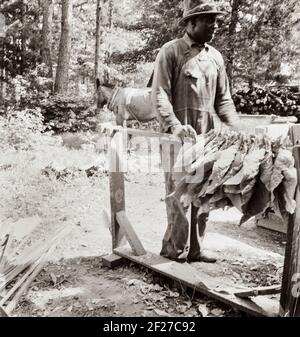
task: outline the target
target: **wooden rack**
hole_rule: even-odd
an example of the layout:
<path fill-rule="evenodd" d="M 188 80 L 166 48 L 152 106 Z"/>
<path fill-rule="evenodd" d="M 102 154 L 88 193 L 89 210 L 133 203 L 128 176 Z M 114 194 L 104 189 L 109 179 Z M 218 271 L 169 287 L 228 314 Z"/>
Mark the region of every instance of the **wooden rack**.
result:
<path fill-rule="evenodd" d="M 231 306 L 246 313 L 256 316 L 295 316 L 300 317 L 300 305 L 298 300 L 300 295 L 300 200 L 299 186 L 297 189 L 295 198 L 298 206 L 294 215 L 289 219 L 282 285 L 269 287 L 241 290 L 233 288 L 220 291 L 222 285 L 217 279 L 205 274 L 197 275 L 197 271 L 188 264 L 181 264 L 163 257 L 146 251 L 134 230 L 126 214 L 125 207 L 125 180 L 121 153 L 124 151 L 122 139 L 128 135 L 159 138 L 160 141 L 165 141 L 177 143 L 181 140 L 171 135 L 132 129 L 112 128 L 109 133 L 111 139 L 118 139 L 118 145 L 115 141 L 111 141 L 110 154 L 111 161 L 110 180 L 111 226 L 113 254 L 102 259 L 105 266 L 112 268 L 123 263 L 124 259 L 131 261 L 145 267 L 159 274 L 172 279 L 180 284 Z M 290 132 L 294 147 L 293 153 L 295 158 L 295 163 L 298 173 L 298 179 L 300 183 L 300 125 L 292 125 Z M 272 300 L 263 301 L 263 304 L 257 304 L 252 297 L 281 293 L 280 302 Z M 124 248 L 123 244 L 126 238 L 132 249 Z"/>

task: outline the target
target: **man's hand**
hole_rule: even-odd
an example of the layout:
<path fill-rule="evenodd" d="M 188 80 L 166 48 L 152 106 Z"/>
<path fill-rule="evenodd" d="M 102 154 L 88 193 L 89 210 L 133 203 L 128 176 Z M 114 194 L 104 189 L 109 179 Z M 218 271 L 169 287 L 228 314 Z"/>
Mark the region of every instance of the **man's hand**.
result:
<path fill-rule="evenodd" d="M 191 138 L 194 140 L 196 140 L 197 134 L 193 127 L 189 125 L 177 125 L 171 128 L 171 130 L 172 134 L 182 139 L 183 140 L 187 137 Z"/>

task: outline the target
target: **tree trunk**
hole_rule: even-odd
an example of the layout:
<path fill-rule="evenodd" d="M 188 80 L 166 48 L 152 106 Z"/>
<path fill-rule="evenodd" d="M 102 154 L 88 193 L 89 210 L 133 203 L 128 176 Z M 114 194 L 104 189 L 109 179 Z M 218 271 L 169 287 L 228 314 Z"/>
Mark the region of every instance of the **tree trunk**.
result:
<path fill-rule="evenodd" d="M 241 1 L 239 0 L 232 0 L 232 2 L 231 7 L 232 5 L 231 15 L 228 34 L 229 34 L 229 46 L 230 46 L 228 54 L 227 71 L 229 79 L 231 91 L 232 91 L 234 83 L 233 73 L 234 69 L 235 45 L 236 34 L 236 30 L 239 18 L 238 15 L 240 5 Z"/>
<path fill-rule="evenodd" d="M 111 0 L 109 0 L 109 5 L 108 9 L 109 7 L 108 12 L 109 10 L 108 17 L 108 24 L 110 29 L 112 29 L 113 25 L 113 1 Z"/>
<path fill-rule="evenodd" d="M 96 9 L 96 33 L 95 52 L 95 87 L 97 90 L 97 79 L 99 79 L 100 69 L 100 49 L 102 32 L 101 21 L 101 0 L 97 0 Z"/>
<path fill-rule="evenodd" d="M 108 6 L 108 28 L 111 32 L 113 25 L 113 1 L 111 0 L 107 0 L 109 1 Z M 109 43 L 105 52 L 105 61 L 104 61 L 107 66 L 111 65 L 110 64 L 111 56 L 111 47 L 110 43 Z"/>
<path fill-rule="evenodd" d="M 55 93 L 60 94 L 67 92 L 69 79 L 69 68 L 71 52 L 71 44 L 72 22 L 72 14 L 73 0 L 62 0 L 62 14 L 61 35 L 59 49 L 59 53 L 57 69 L 56 74 L 55 87 L 54 89 Z"/>
<path fill-rule="evenodd" d="M 21 42 L 21 57 L 20 70 L 20 74 L 23 75 L 26 65 L 26 26 L 25 28 L 26 23 L 26 19 L 25 12 L 26 14 L 27 5 L 23 2 L 22 1 L 21 12 L 21 21 L 22 25 Z"/>
<path fill-rule="evenodd" d="M 5 40 L 0 38 L 0 51 L 1 55 L 0 60 L 0 105 L 1 103 L 1 106 L 4 101 L 4 66 L 4 51 L 5 53 L 4 45 L 5 45 L 4 41 Z"/>
<path fill-rule="evenodd" d="M 97 79 L 99 79 L 100 71 L 100 49 L 103 42 L 103 36 L 105 31 L 105 27 L 108 27 L 112 19 L 110 16 L 112 13 L 112 1 L 110 0 L 97 0 L 96 17 L 96 27 L 95 60 L 95 86 L 97 86 Z M 107 51 L 105 49 L 104 53 L 106 59 Z M 107 46 L 106 49 L 110 49 Z"/>
<path fill-rule="evenodd" d="M 43 16 L 42 37 L 42 48 L 41 52 L 42 56 L 42 61 L 48 68 L 48 77 L 51 78 L 53 77 L 53 71 L 52 58 L 51 51 L 52 33 L 53 9 L 53 0 L 44 0 L 43 7 Z"/>

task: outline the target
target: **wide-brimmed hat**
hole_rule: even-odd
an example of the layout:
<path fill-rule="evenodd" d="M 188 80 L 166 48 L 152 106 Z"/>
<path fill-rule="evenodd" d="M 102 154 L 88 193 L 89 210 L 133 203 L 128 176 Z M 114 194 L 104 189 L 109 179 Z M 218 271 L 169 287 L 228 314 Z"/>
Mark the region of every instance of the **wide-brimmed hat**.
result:
<path fill-rule="evenodd" d="M 182 19 L 178 20 L 180 24 L 184 22 L 188 19 L 199 15 L 208 14 L 217 14 L 221 15 L 227 13 L 217 9 L 217 7 L 214 1 L 212 0 L 184 0 L 183 3 L 183 9 L 184 11 Z"/>

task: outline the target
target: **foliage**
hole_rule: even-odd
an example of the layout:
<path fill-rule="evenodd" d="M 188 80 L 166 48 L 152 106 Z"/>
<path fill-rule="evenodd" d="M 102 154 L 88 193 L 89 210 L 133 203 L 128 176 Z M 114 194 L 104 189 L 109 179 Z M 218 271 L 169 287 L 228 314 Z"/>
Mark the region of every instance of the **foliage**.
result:
<path fill-rule="evenodd" d="M 291 41 L 291 34 L 293 26 L 293 13 L 296 7 L 297 2 L 294 0 L 263 0 L 258 2 L 253 0 L 246 0 L 240 1 L 236 0 L 231 3 L 237 3 L 238 14 L 232 30 L 229 25 L 232 24 L 233 17 L 229 15 L 225 17 L 222 29 L 219 33 L 219 37 L 215 42 L 221 51 L 222 50 L 227 61 L 232 57 L 233 63 L 232 79 L 236 81 L 243 81 L 252 85 L 255 83 L 262 85 L 271 81 L 276 81 L 276 77 L 281 71 L 282 62 L 295 62 L 297 54 Z M 298 41 L 298 49 L 300 46 Z"/>
<path fill-rule="evenodd" d="M 6 18 L 6 23 L 8 26 L 13 25 L 13 27 L 8 30 L 3 49 L 4 57 L 4 65 L 9 77 L 13 78 L 18 75 L 22 75 L 27 70 L 34 69 L 36 65 L 40 60 L 41 33 L 38 18 L 41 13 L 38 1 L 37 0 L 25 1 L 15 1 L 3 0 L 2 5 L 4 8 L 3 12 Z"/>
<path fill-rule="evenodd" d="M 47 98 L 52 94 L 53 81 L 47 77 L 47 69 L 44 64 L 38 64 L 34 69 L 30 70 L 23 75 L 18 75 L 13 78 L 10 85 L 10 92 L 11 94 L 9 103 L 14 106 L 22 109 L 28 107 L 35 107 L 37 102 L 45 98 Z"/>
<path fill-rule="evenodd" d="M 61 137 L 45 133 L 42 123 L 42 117 L 37 112 L 35 117 L 32 112 L 19 111 L 13 112 L 7 117 L 0 117 L 0 183 L 1 187 L 0 216 L 1 221 L 9 219 L 9 223 L 25 217 L 40 216 L 46 225 L 44 232 L 48 228 L 52 230 L 66 221 L 72 221 L 75 225 L 87 212 L 86 207 L 90 207 L 91 203 L 86 201 L 88 197 L 95 198 L 97 191 L 101 194 L 102 188 L 98 186 L 99 179 L 88 179 L 89 170 L 93 167 L 99 168 L 99 174 L 107 169 L 104 155 L 86 150 L 70 150 L 63 146 Z M 56 175 L 60 171 L 60 180 Z M 94 204 L 99 206 L 99 201 Z"/>
<path fill-rule="evenodd" d="M 212 44 L 218 48 L 224 56 L 227 63 L 231 60 L 233 69 L 229 74 L 236 83 L 241 81 L 252 84 L 257 83 L 262 84 L 276 79 L 277 74 L 281 71 L 282 62 L 294 63 L 300 49 L 299 42 L 289 43 L 285 41 L 291 41 L 291 34 L 293 27 L 293 14 L 296 4 L 296 0 L 263 0 L 259 2 L 251 0 L 220 1 L 221 8 L 228 13 L 220 21 L 219 32 Z M 144 47 L 122 53 L 116 51 L 113 55 L 113 62 L 132 65 L 131 71 L 135 70 L 135 65 L 139 62 L 154 61 L 158 49 L 165 43 L 181 35 L 184 29 L 178 25 L 178 20 L 182 15 L 181 0 L 154 0 L 149 2 L 138 1 L 136 5 L 142 13 L 134 24 L 118 22 L 120 26 L 130 31 L 140 31 L 142 39 L 146 42 Z M 233 8 L 234 2 L 237 6 L 237 16 L 233 17 Z"/>
<path fill-rule="evenodd" d="M 40 102 L 41 113 L 43 113 L 45 124 L 51 127 L 52 130 L 57 133 L 69 131 L 72 132 L 81 131 L 96 130 L 97 126 L 99 123 L 99 117 L 96 107 L 93 103 L 93 98 L 90 97 L 80 98 L 72 96 L 54 96 Z"/>
<path fill-rule="evenodd" d="M 51 133 L 47 132 L 47 128 L 44 124 L 44 119 L 39 109 L 34 110 L 30 109 L 22 110 L 20 111 L 12 109 L 9 109 L 5 116 L 0 116 L 0 146 L 2 151 L 8 148 L 13 148 L 16 150 L 32 150 L 42 145 L 42 139 L 47 139 L 47 136 L 51 136 Z"/>
<path fill-rule="evenodd" d="M 178 21 L 182 14 L 181 0 L 167 0 L 142 1 L 140 0 L 136 2 L 136 6 L 141 13 L 135 23 L 128 24 L 120 21 L 117 24 L 123 28 L 127 29 L 129 31 L 139 31 L 141 35 L 141 39 L 145 41 L 144 46 L 139 48 L 134 49 L 124 53 L 117 52 L 112 55 L 114 63 L 126 63 L 135 65 L 140 62 L 153 62 L 159 49 L 162 45 L 178 36 L 182 33 L 182 27 L 178 27 Z M 135 70 L 134 66 L 131 70 Z"/>
<path fill-rule="evenodd" d="M 74 0 L 73 13 L 71 65 L 69 70 L 70 76 L 69 92 L 64 93 L 65 98 L 56 100 L 51 98 L 53 84 L 51 79 L 47 78 L 48 71 L 41 62 L 41 34 L 43 14 L 42 2 L 38 0 L 3 0 L 1 10 L 4 14 L 9 28 L 4 44 L 3 63 L 0 55 L 0 64 L 4 65 L 5 71 L 0 71 L 0 75 L 6 84 L 1 86 L 0 102 L 4 97 L 4 104 L 0 106 L 0 115 L 13 106 L 18 111 L 40 107 L 47 123 L 53 120 L 55 131 L 73 131 L 95 127 L 97 118 L 94 108 L 88 109 L 92 104 L 92 99 L 85 100 L 87 95 L 91 97 L 94 91 L 96 8 L 96 0 Z M 294 0 L 262 0 L 258 2 L 253 0 L 226 0 L 217 2 L 228 14 L 222 19 L 218 33 L 212 43 L 224 56 L 235 90 L 246 83 L 250 86 L 288 81 L 290 75 L 281 74 L 282 64 L 289 65 L 296 78 L 297 59 L 300 49 L 299 41 L 296 37 L 299 24 L 299 4 Z M 137 0 L 100 0 L 103 12 L 100 61 L 102 77 L 109 72 L 112 84 L 120 86 L 146 86 L 153 69 L 153 62 L 160 47 L 168 41 L 182 35 L 184 29 L 177 24 L 182 15 L 181 0 L 151 0 L 147 1 Z M 52 27 L 52 39 L 51 50 L 54 73 L 56 68 L 61 27 L 61 0 L 53 0 L 54 7 Z M 78 98 L 78 108 L 74 108 L 73 96 L 82 97 L 82 101 L 88 102 L 84 107 Z M 112 21 L 107 10 L 109 3 L 113 4 Z M 235 7 L 238 15 L 234 15 Z"/>

